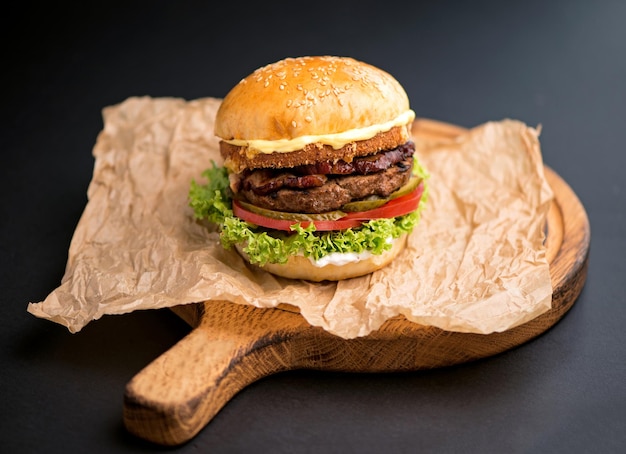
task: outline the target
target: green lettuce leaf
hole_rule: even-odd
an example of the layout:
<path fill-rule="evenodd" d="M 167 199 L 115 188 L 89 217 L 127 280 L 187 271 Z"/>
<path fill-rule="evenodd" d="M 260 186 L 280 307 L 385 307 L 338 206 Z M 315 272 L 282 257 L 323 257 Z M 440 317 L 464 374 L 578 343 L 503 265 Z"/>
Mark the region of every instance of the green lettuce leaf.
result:
<path fill-rule="evenodd" d="M 392 247 L 390 240 L 412 231 L 419 221 L 428 195 L 428 186 L 426 182 L 429 176 L 425 168 L 414 159 L 413 172 L 424 179 L 425 188 L 418 208 L 415 212 L 395 218 L 370 220 L 357 228 L 340 231 L 316 232 L 313 223 L 305 228 L 298 224 L 293 225 L 290 233 L 259 227 L 240 219 L 232 214 L 231 203 L 232 195 L 230 191 L 227 170 L 212 163 L 212 167 L 205 170 L 202 175 L 207 181 L 204 185 L 192 180 L 189 192 L 189 205 L 193 208 L 195 219 L 205 219 L 219 226 L 221 244 L 227 249 L 236 244 L 241 244 L 251 263 L 262 266 L 268 263 L 286 263 L 289 256 L 300 254 L 317 260 L 331 253 L 341 253 L 369 251 L 377 256 Z"/>

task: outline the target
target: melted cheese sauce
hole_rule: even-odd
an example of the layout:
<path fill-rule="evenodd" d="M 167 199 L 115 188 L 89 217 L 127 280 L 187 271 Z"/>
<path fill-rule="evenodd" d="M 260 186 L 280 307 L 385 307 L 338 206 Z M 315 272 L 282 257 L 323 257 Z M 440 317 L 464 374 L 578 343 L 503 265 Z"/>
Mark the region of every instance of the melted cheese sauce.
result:
<path fill-rule="evenodd" d="M 352 142 L 370 139 L 379 133 L 388 131 L 397 126 L 409 125 L 414 120 L 415 116 L 414 111 L 409 109 L 395 119 L 388 122 L 363 128 L 359 128 L 333 134 L 303 136 L 292 139 L 266 140 L 250 140 L 232 139 L 223 141 L 235 146 L 248 147 L 247 153 L 253 152 L 269 154 L 275 152 L 285 153 L 301 149 L 305 146 L 314 143 L 319 143 L 331 146 L 335 149 L 341 148 L 347 144 Z"/>

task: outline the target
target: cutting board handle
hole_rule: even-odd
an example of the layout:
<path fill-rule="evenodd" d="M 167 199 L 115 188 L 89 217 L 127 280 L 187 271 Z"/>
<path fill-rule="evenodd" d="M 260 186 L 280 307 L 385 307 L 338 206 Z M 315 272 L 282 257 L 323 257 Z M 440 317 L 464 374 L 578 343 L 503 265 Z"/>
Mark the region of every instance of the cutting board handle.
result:
<path fill-rule="evenodd" d="M 298 314 L 283 311 L 258 309 L 253 307 L 216 301 L 211 303 L 217 310 L 199 316 L 199 325 L 173 347 L 140 371 L 127 385 L 124 397 L 124 422 L 129 431 L 145 439 L 164 445 L 176 445 L 188 440 L 199 432 L 232 397 L 246 386 L 267 375 L 294 368 L 294 361 L 289 342 L 311 328 Z M 285 317 L 292 322 L 285 325 Z"/>

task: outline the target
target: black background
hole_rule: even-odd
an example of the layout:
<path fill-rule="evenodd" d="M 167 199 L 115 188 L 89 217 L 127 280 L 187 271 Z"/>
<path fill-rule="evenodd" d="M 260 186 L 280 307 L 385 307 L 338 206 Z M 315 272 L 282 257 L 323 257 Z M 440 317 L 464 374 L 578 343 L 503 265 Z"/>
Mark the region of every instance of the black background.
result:
<path fill-rule="evenodd" d="M 26 313 L 27 303 L 41 301 L 60 283 L 72 234 L 84 207 L 94 162 L 90 151 L 102 126 L 101 109 L 132 96 L 223 97 L 232 86 L 258 66 L 289 56 L 325 54 L 353 56 L 389 71 L 405 86 L 417 115 L 470 127 L 492 120 L 512 118 L 540 126 L 544 161 L 571 185 L 588 212 L 592 234 L 588 279 L 580 298 L 561 322 L 534 341 L 493 358 L 446 369 L 398 374 L 350 374 L 295 371 L 264 378 L 237 394 L 197 437 L 173 452 L 626 452 L 626 209 L 626 3 L 618 1 L 450 1 L 269 2 L 246 5 L 235 2 L 144 1 L 23 4 L 5 8 L 3 23 L 0 243 L 2 258 L 0 336 L 0 452 L 161 452 L 170 450 L 133 438 L 122 425 L 122 398 L 126 382 L 190 331 L 170 310 L 144 311 L 96 320 L 77 334 Z"/>

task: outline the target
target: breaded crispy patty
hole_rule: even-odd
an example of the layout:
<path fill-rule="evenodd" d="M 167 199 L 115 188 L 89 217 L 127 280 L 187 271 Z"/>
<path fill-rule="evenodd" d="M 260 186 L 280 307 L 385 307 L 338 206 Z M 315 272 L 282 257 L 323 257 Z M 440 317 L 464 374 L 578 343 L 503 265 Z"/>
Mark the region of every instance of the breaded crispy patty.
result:
<path fill-rule="evenodd" d="M 313 164 L 320 161 L 330 161 L 335 162 L 340 159 L 349 162 L 356 157 L 374 154 L 382 150 L 393 149 L 405 143 L 409 138 L 406 126 L 397 126 L 388 131 L 380 133 L 370 139 L 349 143 L 340 149 L 335 149 L 331 146 L 317 143 L 306 145 L 303 149 L 287 153 L 253 153 L 248 148 L 232 145 L 224 141 L 220 141 L 220 152 L 225 161 L 224 165 L 232 172 L 239 173 L 245 169 L 262 168 L 289 168 L 301 165 Z"/>

